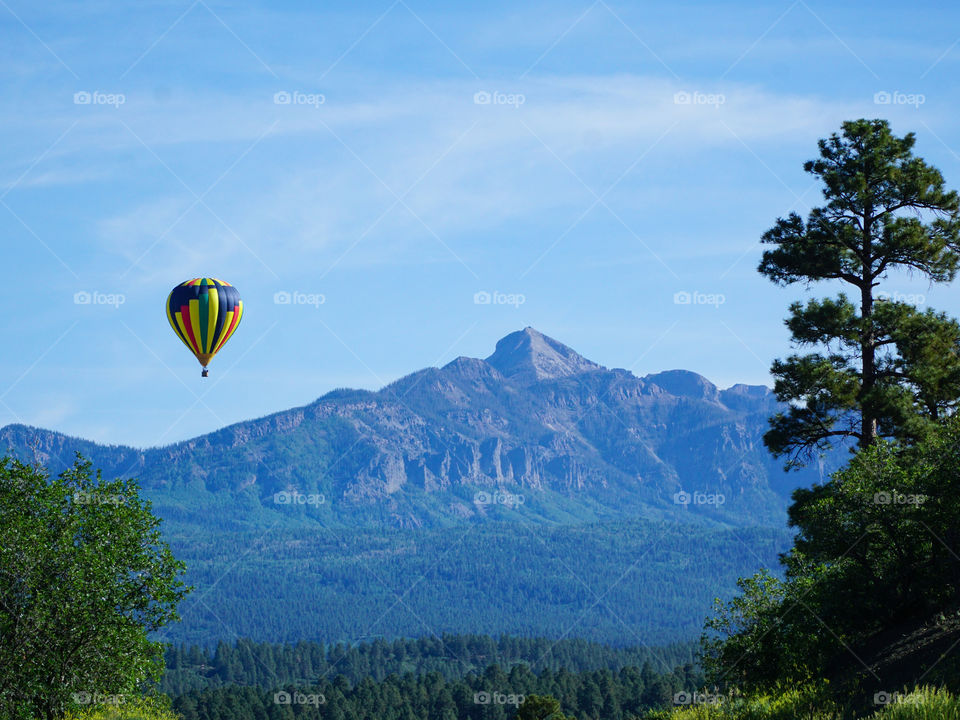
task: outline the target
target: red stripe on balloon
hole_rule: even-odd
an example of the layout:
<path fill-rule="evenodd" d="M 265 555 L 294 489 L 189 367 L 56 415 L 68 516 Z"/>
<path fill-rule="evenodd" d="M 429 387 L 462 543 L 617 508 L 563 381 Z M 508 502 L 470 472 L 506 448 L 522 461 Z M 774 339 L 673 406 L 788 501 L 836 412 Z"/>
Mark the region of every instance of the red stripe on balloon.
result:
<path fill-rule="evenodd" d="M 190 339 L 195 353 L 199 353 L 199 346 L 194 335 L 194 331 L 192 327 L 188 305 L 183 305 L 180 310 L 180 315 L 184 323 L 188 335 Z"/>
<path fill-rule="evenodd" d="M 218 343 L 221 347 L 230 336 L 239 322 L 240 316 L 239 307 L 235 307 L 233 317 L 230 326 L 226 330 L 223 336 L 223 340 Z"/>

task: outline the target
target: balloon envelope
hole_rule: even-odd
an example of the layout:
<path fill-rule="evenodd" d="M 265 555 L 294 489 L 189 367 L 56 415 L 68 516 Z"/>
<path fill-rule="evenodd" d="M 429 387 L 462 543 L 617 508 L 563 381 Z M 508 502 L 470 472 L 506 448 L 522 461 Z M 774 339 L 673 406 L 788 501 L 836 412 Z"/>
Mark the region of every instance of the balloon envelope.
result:
<path fill-rule="evenodd" d="M 243 304 L 236 287 L 219 279 L 205 277 L 192 279 L 174 287 L 167 299 L 167 317 L 173 330 L 198 360 L 204 369 L 235 331 L 243 315 Z"/>

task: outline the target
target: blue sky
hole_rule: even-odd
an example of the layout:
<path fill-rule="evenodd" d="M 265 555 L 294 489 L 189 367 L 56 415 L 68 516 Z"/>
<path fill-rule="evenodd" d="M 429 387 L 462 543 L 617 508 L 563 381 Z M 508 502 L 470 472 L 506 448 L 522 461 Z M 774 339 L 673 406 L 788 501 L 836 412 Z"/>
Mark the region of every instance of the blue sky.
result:
<path fill-rule="evenodd" d="M 917 153 L 942 170 L 950 187 L 960 187 L 960 131 L 956 125 L 960 11 L 941 4 L 789 2 L 625 3 L 605 0 L 538 4 L 386 2 L 376 3 L 83 2 L 0 0 L 0 235 L 6 268 L 0 353 L 0 425 L 19 421 L 105 442 L 150 446 L 185 439 L 226 424 L 308 402 L 338 386 L 374 388 L 424 366 L 444 364 L 458 355 L 487 356 L 501 336 L 530 324 L 602 364 L 644 374 L 677 367 L 698 371 L 718 384 L 769 383 L 769 362 L 790 351 L 782 317 L 803 288 L 778 289 L 756 273 L 760 235 L 780 216 L 818 204 L 819 188 L 801 166 L 845 118 L 886 117 L 898 133 L 917 132 Z M 174 284 L 204 274 L 235 283 L 247 304 L 243 323 L 201 382 L 199 367 L 167 326 L 163 302 Z M 960 316 L 958 292 L 895 274 L 884 287 Z M 703 302 L 675 303 L 678 292 Z M 483 291 L 496 301 L 476 304 Z"/>

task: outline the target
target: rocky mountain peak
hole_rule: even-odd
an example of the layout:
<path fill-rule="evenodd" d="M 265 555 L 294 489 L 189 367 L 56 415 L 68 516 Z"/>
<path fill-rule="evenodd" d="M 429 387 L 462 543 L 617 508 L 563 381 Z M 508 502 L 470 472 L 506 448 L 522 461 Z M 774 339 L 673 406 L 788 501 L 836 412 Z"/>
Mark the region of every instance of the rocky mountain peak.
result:
<path fill-rule="evenodd" d="M 601 366 L 583 357 L 567 346 L 543 334 L 531 327 L 504 336 L 497 344 L 494 353 L 485 360 L 506 377 L 525 384 L 545 380 L 576 375 L 586 372 L 604 369 Z"/>
<path fill-rule="evenodd" d="M 719 392 L 717 387 L 711 382 L 699 374 L 684 370 L 670 370 L 646 376 L 643 381 L 655 384 L 672 395 L 700 400 L 706 400 L 715 402 L 719 400 Z"/>

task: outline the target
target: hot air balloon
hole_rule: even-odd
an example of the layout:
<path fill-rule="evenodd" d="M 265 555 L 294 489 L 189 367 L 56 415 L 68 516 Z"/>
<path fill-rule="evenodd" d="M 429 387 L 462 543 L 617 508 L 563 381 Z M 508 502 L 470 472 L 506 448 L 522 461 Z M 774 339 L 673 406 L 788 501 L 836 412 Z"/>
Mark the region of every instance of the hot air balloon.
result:
<path fill-rule="evenodd" d="M 216 278 L 203 277 L 191 279 L 173 288 L 167 299 L 167 318 L 175 333 L 194 355 L 203 367 L 202 377 L 208 377 L 207 365 L 235 331 L 243 315 L 243 304 L 236 287 Z"/>

